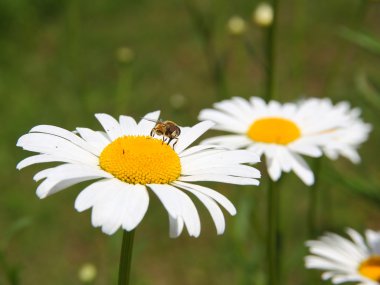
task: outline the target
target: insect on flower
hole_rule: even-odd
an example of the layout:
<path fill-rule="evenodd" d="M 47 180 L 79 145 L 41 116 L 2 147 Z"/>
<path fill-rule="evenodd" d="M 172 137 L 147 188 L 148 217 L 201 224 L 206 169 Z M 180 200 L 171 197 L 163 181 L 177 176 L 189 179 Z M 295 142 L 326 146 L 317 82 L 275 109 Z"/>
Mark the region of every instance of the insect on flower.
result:
<path fill-rule="evenodd" d="M 171 141 L 175 139 L 176 140 L 173 145 L 173 148 L 178 141 L 178 137 L 181 133 L 181 129 L 180 128 L 175 122 L 167 120 L 168 121 L 160 121 L 162 120 L 155 121 L 145 118 L 143 118 L 143 119 L 155 122 L 156 124 L 150 133 L 151 136 L 158 135 L 163 137 L 163 142 L 167 142 L 167 145 L 169 145 Z M 168 139 L 167 141 L 165 140 Z"/>

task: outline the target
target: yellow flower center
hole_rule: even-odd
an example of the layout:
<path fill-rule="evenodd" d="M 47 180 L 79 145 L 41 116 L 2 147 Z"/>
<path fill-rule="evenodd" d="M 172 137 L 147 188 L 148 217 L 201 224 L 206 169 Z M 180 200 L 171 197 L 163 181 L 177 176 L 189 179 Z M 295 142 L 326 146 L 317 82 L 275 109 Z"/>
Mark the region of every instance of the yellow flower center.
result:
<path fill-rule="evenodd" d="M 247 133 L 248 137 L 257 142 L 271 143 L 276 144 L 280 144 L 285 145 L 291 142 L 297 140 L 301 136 L 301 132 L 298 126 L 293 122 L 287 119 L 280 118 L 274 117 L 268 117 L 266 118 L 258 119 L 252 123 Z"/>
<path fill-rule="evenodd" d="M 110 173 L 120 180 L 132 184 L 166 184 L 176 180 L 180 176 L 181 170 L 181 165 L 180 160 L 176 152 L 169 146 L 160 140 L 147 136 L 124 136 L 117 139 L 104 148 L 99 158 L 99 164 L 102 169 Z"/>
<path fill-rule="evenodd" d="M 380 256 L 375 255 L 370 257 L 359 265 L 359 269 L 360 274 L 370 279 L 375 281 L 380 282 Z"/>

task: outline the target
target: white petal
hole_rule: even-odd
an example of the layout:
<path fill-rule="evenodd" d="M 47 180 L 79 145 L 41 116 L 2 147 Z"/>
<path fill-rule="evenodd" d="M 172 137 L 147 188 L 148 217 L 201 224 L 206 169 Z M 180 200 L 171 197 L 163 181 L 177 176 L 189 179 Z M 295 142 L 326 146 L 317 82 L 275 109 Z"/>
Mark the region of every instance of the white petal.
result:
<path fill-rule="evenodd" d="M 97 155 L 98 153 L 97 149 L 95 148 L 90 144 L 89 144 L 84 140 L 78 136 L 74 134 L 74 133 L 62 128 L 54 126 L 48 125 L 40 125 L 35 127 L 30 130 L 30 133 L 41 133 L 48 134 L 62 138 L 69 141 L 74 144 L 85 150 Z"/>
<path fill-rule="evenodd" d="M 90 144 L 95 147 L 98 153 L 95 155 L 99 156 L 101 152 L 111 141 L 101 134 L 100 133 L 87 128 L 79 128 L 75 129 L 77 130 L 81 137 L 85 140 Z"/>
<path fill-rule="evenodd" d="M 238 105 L 241 110 L 247 114 L 251 114 L 253 110 L 252 109 L 251 104 L 247 100 L 240 97 L 232 97 L 232 99 L 231 99 L 234 103 Z"/>
<path fill-rule="evenodd" d="M 278 181 L 281 175 L 281 170 L 279 162 L 276 158 L 272 157 L 267 157 L 266 164 L 267 164 L 268 172 L 269 175 L 273 181 Z"/>
<path fill-rule="evenodd" d="M 147 114 L 142 118 L 138 124 L 137 129 L 138 127 L 138 134 L 141 135 L 149 135 L 151 131 L 154 127 L 159 119 L 160 113 L 160 111 L 156 111 Z"/>
<path fill-rule="evenodd" d="M 204 133 L 214 125 L 214 123 L 210 121 L 204 121 L 199 123 L 194 126 L 187 132 L 179 136 L 178 142 L 176 143 L 175 148 L 176 153 L 180 153 L 190 145 Z"/>
<path fill-rule="evenodd" d="M 246 163 L 256 163 L 260 161 L 260 158 L 254 153 L 250 151 L 242 150 L 232 150 L 228 151 L 206 151 L 199 155 L 195 155 L 181 158 L 181 164 L 185 166 L 188 165 L 192 167 L 208 165 L 210 167 L 216 166 L 220 166 L 220 167 L 229 165 L 230 166 L 235 164 Z"/>
<path fill-rule="evenodd" d="M 379 254 L 380 254 L 380 232 L 376 232 L 372 230 L 366 230 L 365 235 L 370 248 L 374 253 Z"/>
<path fill-rule="evenodd" d="M 112 175 L 100 169 L 98 169 L 81 165 L 65 164 L 53 168 L 42 171 L 35 176 L 36 179 L 41 179 L 47 177 L 45 181 L 40 184 L 37 189 L 37 194 L 40 198 L 44 198 L 68 187 L 81 182 L 99 178 L 108 178 L 112 177 Z"/>
<path fill-rule="evenodd" d="M 194 204 L 188 196 L 176 188 L 172 186 L 163 184 L 149 184 L 148 186 L 155 192 L 166 208 L 171 216 L 175 218 L 182 217 L 187 229 L 190 236 L 198 237 L 200 233 L 200 221 L 199 216 Z M 175 205 L 172 205 L 174 201 Z M 171 197 L 168 199 L 169 195 Z"/>
<path fill-rule="evenodd" d="M 232 117 L 231 116 L 219 111 L 211 109 L 206 109 L 201 111 L 198 117 L 198 119 L 204 121 L 209 120 L 214 122 L 217 124 L 212 128 L 216 129 L 233 132 L 234 133 L 245 133 L 247 130 L 250 124 L 242 122 L 236 118 Z"/>
<path fill-rule="evenodd" d="M 307 164 L 302 157 L 301 157 L 295 153 L 288 153 L 288 158 L 293 170 L 296 174 L 305 184 L 309 186 L 313 184 L 314 184 L 314 175 Z"/>
<path fill-rule="evenodd" d="M 103 179 L 101 180 L 93 183 L 80 192 L 75 201 L 75 209 L 80 212 L 81 212 L 88 209 L 92 207 L 97 203 L 105 199 L 107 194 L 107 188 L 106 188 L 109 183 L 110 179 Z"/>
<path fill-rule="evenodd" d="M 126 208 L 124 204 L 125 199 L 123 199 L 124 193 L 120 190 L 116 184 L 112 185 L 117 179 L 109 180 L 106 186 L 107 192 L 107 196 L 102 198 L 102 200 L 97 202 L 93 207 L 92 212 L 92 223 L 95 228 L 101 226 L 102 231 L 107 234 L 110 235 L 114 233 L 121 227 L 123 219 L 126 213 Z"/>
<path fill-rule="evenodd" d="M 242 148 L 243 148 L 253 143 L 252 142 L 246 135 L 226 135 L 224 136 L 218 136 L 203 140 L 200 144 L 222 145 L 226 147 L 235 149 Z"/>
<path fill-rule="evenodd" d="M 156 195 L 159 199 L 171 217 L 176 218 L 179 216 L 180 211 L 175 195 L 172 195 L 171 191 L 162 185 L 156 184 L 150 184 L 152 185 L 148 185 L 151 189 Z"/>
<path fill-rule="evenodd" d="M 97 113 L 99 114 L 95 114 L 96 117 L 101 124 L 104 129 L 109 137 L 112 141 L 123 135 L 120 125 L 116 119 L 111 116 L 107 114 L 101 113 Z"/>
<path fill-rule="evenodd" d="M 235 215 L 236 213 L 236 209 L 232 203 L 224 196 L 218 192 L 212 189 L 202 186 L 194 184 L 183 182 L 177 181 L 172 184 L 174 185 L 187 190 L 192 190 L 197 191 L 213 199 L 226 209 L 230 214 L 231 215 Z"/>
<path fill-rule="evenodd" d="M 65 157 L 69 160 L 76 161 L 80 163 L 91 165 L 96 165 L 98 162 L 98 157 L 88 151 L 65 139 L 54 135 L 39 133 L 29 133 L 20 137 L 16 145 L 26 150 L 35 152 L 54 155 L 60 157 Z"/>
<path fill-rule="evenodd" d="M 199 181 L 209 181 L 227 183 L 239 185 L 255 185 L 255 186 L 259 185 L 259 181 L 256 179 L 241 177 L 231 176 L 212 174 L 198 174 L 200 175 L 185 176 L 181 176 L 177 179 L 180 181 L 190 182 Z"/>
<path fill-rule="evenodd" d="M 362 236 L 356 231 L 353 229 L 349 228 L 348 227 L 347 232 L 351 238 L 360 249 L 361 250 L 363 254 L 367 255 L 371 254 L 368 252 L 368 248 Z"/>
<path fill-rule="evenodd" d="M 131 117 L 129 116 L 120 116 L 119 119 L 120 125 L 123 135 L 138 135 L 138 130 L 136 121 Z"/>
<path fill-rule="evenodd" d="M 94 227 L 102 226 L 102 231 L 108 234 L 113 234 L 121 225 L 125 230 L 129 231 L 133 230 L 141 221 L 145 214 L 149 203 L 149 198 L 145 186 L 139 185 L 131 185 L 123 182 L 115 178 L 111 179 L 105 179 L 92 184 L 82 191 L 78 196 L 75 203 L 75 207 L 79 212 L 87 209 L 93 206 L 92 221 Z"/>
<path fill-rule="evenodd" d="M 37 196 L 41 199 L 45 198 L 48 196 L 58 192 L 76 184 L 77 184 L 85 181 L 92 180 L 99 177 L 95 177 L 91 176 L 87 177 L 81 176 L 83 177 L 69 178 L 62 180 L 57 180 L 49 179 L 49 178 L 43 181 L 38 187 L 36 191 Z"/>
<path fill-rule="evenodd" d="M 314 145 L 306 144 L 302 143 L 301 141 L 297 141 L 288 145 L 289 149 L 293 150 L 295 152 L 305 155 L 313 157 L 320 157 L 322 154 L 322 152 L 320 148 Z"/>
<path fill-rule="evenodd" d="M 211 167 L 208 165 L 206 165 L 198 167 L 186 167 L 184 164 L 182 167 L 182 175 L 189 175 L 210 174 L 227 175 L 243 177 L 252 178 L 259 178 L 261 177 L 260 172 L 256 169 L 252 167 L 244 165 L 240 165 L 232 166 L 215 166 Z"/>
<path fill-rule="evenodd" d="M 123 228 L 129 231 L 133 230 L 141 221 L 144 217 L 149 205 L 149 196 L 146 187 L 142 185 L 129 185 L 124 182 L 124 188 L 120 188 L 125 192 L 126 199 L 125 197 L 125 206 L 128 214 L 125 218 L 123 222 Z M 131 192 L 127 195 L 127 189 Z"/>
<path fill-rule="evenodd" d="M 225 229 L 225 221 L 224 216 L 222 212 L 216 202 L 212 199 L 205 195 L 200 192 L 193 190 L 189 189 L 185 189 L 188 191 L 194 194 L 204 205 L 208 210 L 213 220 L 216 227 L 217 233 L 219 235 L 223 234 L 223 233 Z"/>
<path fill-rule="evenodd" d="M 199 145 L 195 146 L 188 148 L 180 153 L 179 154 L 180 157 L 183 157 L 192 155 L 198 153 L 202 153 L 202 151 L 209 149 L 226 149 L 226 148 L 218 146 L 212 145 Z"/>
<path fill-rule="evenodd" d="M 222 101 L 214 104 L 214 107 L 230 115 L 231 116 L 235 117 L 239 120 L 248 124 L 253 121 L 252 116 L 252 111 L 253 111 L 251 106 L 248 102 L 248 109 L 244 108 L 243 110 L 240 105 L 240 104 L 232 100 L 224 100 Z"/>
<path fill-rule="evenodd" d="M 251 97 L 250 100 L 251 105 L 255 108 L 254 109 L 253 111 L 257 110 L 255 109 L 262 110 L 263 112 L 267 112 L 267 105 L 265 101 L 262 98 L 258 97 Z"/>
<path fill-rule="evenodd" d="M 73 160 L 69 159 L 65 157 L 59 157 L 54 155 L 42 154 L 38 154 L 40 155 L 36 155 L 28 157 L 19 162 L 16 167 L 19 170 L 31 165 L 39 163 L 54 162 L 60 162 L 73 163 L 77 163 Z"/>
<path fill-rule="evenodd" d="M 184 226 L 184 222 L 182 218 L 181 217 L 175 218 L 169 215 L 169 236 L 172 238 L 177 238 L 182 232 Z"/>

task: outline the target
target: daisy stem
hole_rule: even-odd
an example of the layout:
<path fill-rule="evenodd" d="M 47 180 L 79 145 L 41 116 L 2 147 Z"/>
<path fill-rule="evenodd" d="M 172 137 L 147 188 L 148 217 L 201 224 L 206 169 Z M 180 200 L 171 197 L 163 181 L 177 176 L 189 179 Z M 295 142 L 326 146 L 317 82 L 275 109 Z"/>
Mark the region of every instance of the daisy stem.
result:
<path fill-rule="evenodd" d="M 315 182 L 309 190 L 309 203 L 307 219 L 308 227 L 308 234 L 309 238 L 311 238 L 315 236 L 317 230 L 316 227 L 317 211 L 318 197 L 317 193 L 319 185 L 319 180 L 321 165 L 321 159 L 317 157 L 314 161 L 313 167 L 313 171 L 315 175 Z"/>
<path fill-rule="evenodd" d="M 267 285 L 279 285 L 278 280 L 280 280 L 279 273 L 280 264 L 279 257 L 280 257 L 278 245 L 279 245 L 278 238 L 279 231 L 278 222 L 279 193 L 275 186 L 275 184 L 269 177 L 267 196 L 267 223 L 268 227 L 267 238 L 267 258 L 268 262 L 267 267 Z M 278 0 L 272 0 L 271 3 L 274 17 L 272 23 L 268 28 L 264 45 L 266 63 L 265 98 L 267 102 L 274 98 L 275 92 L 275 68 L 276 66 L 275 61 L 276 39 L 276 31 L 278 12 Z"/>
<path fill-rule="evenodd" d="M 267 239 L 267 257 L 268 261 L 267 270 L 268 275 L 267 277 L 268 285 L 277 285 L 279 278 L 279 256 L 280 258 L 278 247 L 279 244 L 278 239 L 278 231 L 279 233 L 278 220 L 279 196 L 278 189 L 276 189 L 275 184 L 270 178 L 268 183 L 267 200 L 267 222 L 268 226 Z"/>
<path fill-rule="evenodd" d="M 119 269 L 119 274 L 118 285 L 129 285 L 131 266 L 131 260 L 133 247 L 133 243 L 135 230 L 133 230 L 129 232 L 124 230 L 123 233 L 123 237 L 121 251 Z"/>

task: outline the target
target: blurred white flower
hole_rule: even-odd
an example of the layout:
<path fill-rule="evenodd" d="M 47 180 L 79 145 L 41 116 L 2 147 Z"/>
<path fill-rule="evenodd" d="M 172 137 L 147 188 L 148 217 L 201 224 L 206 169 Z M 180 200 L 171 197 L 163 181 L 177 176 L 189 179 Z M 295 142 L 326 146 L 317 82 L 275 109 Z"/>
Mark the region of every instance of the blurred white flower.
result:
<path fill-rule="evenodd" d="M 114 234 L 120 227 L 127 231 L 133 230 L 142 220 L 148 208 L 149 202 L 148 188 L 156 195 L 169 213 L 170 234 L 173 238 L 179 236 L 185 226 L 190 236 L 198 237 L 201 229 L 200 219 L 195 205 L 185 192 L 190 192 L 202 202 L 208 210 L 214 221 L 218 234 L 223 234 L 225 227 L 225 221 L 220 206 L 224 208 L 233 216 L 236 212 L 235 208 L 227 198 L 212 189 L 195 184 L 196 181 L 212 181 L 244 185 L 258 185 L 259 170 L 243 164 L 259 162 L 258 156 L 248 151 L 230 150 L 214 146 L 189 146 L 214 124 L 209 121 L 202 122 L 192 127 L 181 127 L 181 133 L 175 144 L 163 143 L 163 137 L 156 138 L 150 135 L 158 120 L 160 111 L 149 113 L 138 123 L 130 116 L 120 116 L 119 121 L 106 114 L 95 114 L 106 132 L 96 131 L 86 128 L 76 128 L 79 135 L 56 126 L 42 125 L 33 128 L 19 139 L 17 145 L 26 150 L 39 153 L 23 160 L 17 165 L 18 169 L 34 164 L 48 162 L 63 162 L 64 164 L 43 170 L 34 176 L 35 181 L 45 180 L 37 187 L 37 194 L 41 199 L 83 181 L 96 180 L 79 194 L 75 202 L 75 207 L 79 212 L 92 208 L 92 223 L 94 227 L 102 227 L 102 231 L 107 234 Z"/>
<path fill-rule="evenodd" d="M 215 144 L 236 149 L 245 148 L 259 155 L 265 155 L 269 175 L 275 182 L 281 177 L 281 173 L 294 171 L 306 185 L 314 184 L 314 174 L 301 156 L 320 157 L 324 152 L 330 157 L 334 158 L 340 154 L 349 158 L 355 162 L 359 161 L 356 149 L 367 137 L 371 126 L 362 122 L 358 117 L 359 113 L 357 109 L 350 110 L 348 103 L 341 103 L 334 106 L 329 100 L 315 99 L 310 99 L 297 103 L 289 103 L 281 104 L 275 101 L 265 102 L 259 97 L 251 97 L 249 101 L 239 97 L 235 97 L 214 104 L 215 109 L 204 109 L 199 116 L 199 120 L 210 120 L 216 123 L 214 129 L 235 133 L 238 135 L 231 135 L 219 136 L 205 140 L 204 144 Z"/>
<path fill-rule="evenodd" d="M 246 24 L 244 20 L 244 19 L 239 16 L 233 16 L 228 20 L 227 27 L 230 34 L 238 36 L 242 34 L 246 31 Z"/>
<path fill-rule="evenodd" d="M 357 231 L 348 228 L 347 232 L 351 239 L 348 239 L 333 233 L 328 233 L 317 240 L 313 240 L 306 242 L 311 254 L 305 258 L 305 266 L 310 269 L 318 269 L 324 271 L 321 278 L 325 280 L 331 279 L 333 283 L 338 284 L 346 282 L 354 282 L 361 285 L 378 285 L 380 281 L 380 231 L 366 230 L 364 239 Z"/>
<path fill-rule="evenodd" d="M 273 21 L 274 14 L 272 6 L 269 3 L 265 2 L 261 2 L 256 8 L 253 13 L 252 18 L 254 22 L 258 25 L 263 27 L 267 27 L 271 25 Z"/>

